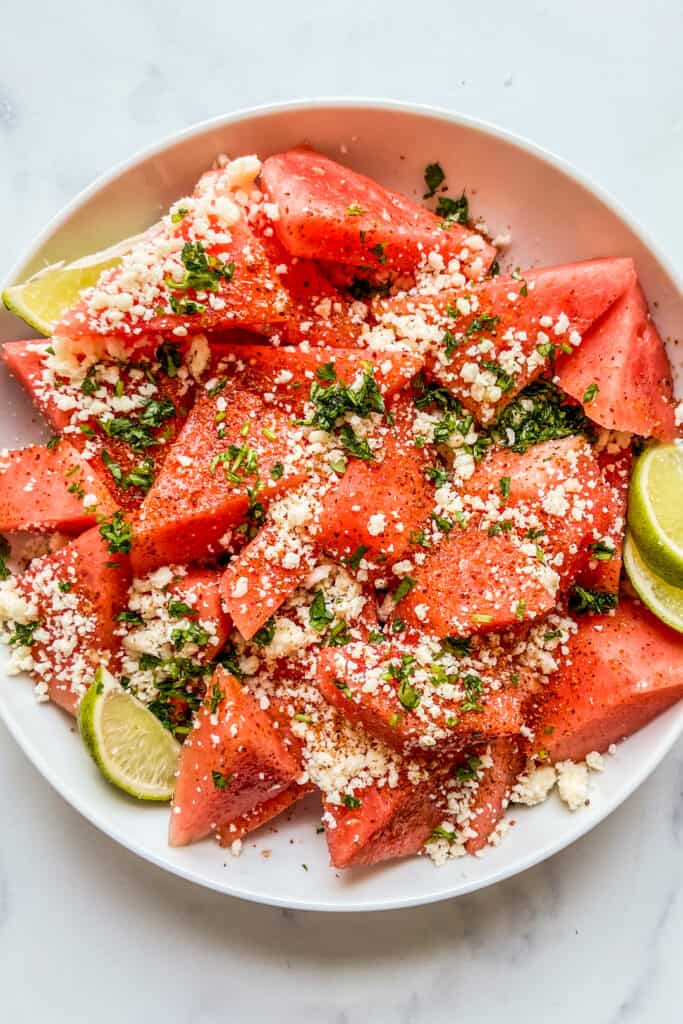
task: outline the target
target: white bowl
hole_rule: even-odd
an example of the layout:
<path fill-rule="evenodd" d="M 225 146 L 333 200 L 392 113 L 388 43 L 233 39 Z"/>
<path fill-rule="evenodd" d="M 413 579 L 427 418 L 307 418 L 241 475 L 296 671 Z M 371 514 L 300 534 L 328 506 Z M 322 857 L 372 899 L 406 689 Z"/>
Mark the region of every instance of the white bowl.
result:
<path fill-rule="evenodd" d="M 257 152 L 263 156 L 305 141 L 392 187 L 418 197 L 425 164 L 440 160 L 454 190 L 466 186 L 474 214 L 483 216 L 494 233 L 511 231 L 513 240 L 503 265 L 549 264 L 607 255 L 633 255 L 663 336 L 668 337 L 683 320 L 683 298 L 673 273 L 629 216 L 601 191 L 548 154 L 493 127 L 447 113 L 390 102 L 338 101 L 299 103 L 247 111 L 199 125 L 135 157 L 89 187 L 52 222 L 11 275 L 10 284 L 48 263 L 98 250 L 149 225 L 176 197 L 185 194 L 218 153 Z M 371 910 L 422 904 L 475 890 L 521 871 L 568 845 L 610 813 L 654 770 L 683 730 L 683 702 L 621 745 L 602 776 L 596 777 L 590 806 L 573 815 L 554 799 L 535 809 L 515 809 L 516 824 L 501 845 L 480 857 L 456 860 L 437 870 L 426 857 L 342 873 L 328 868 L 325 838 L 315 832 L 320 812 L 314 800 L 247 840 L 238 859 L 209 841 L 184 849 L 170 849 L 166 844 L 168 808 L 135 804 L 104 783 L 75 735 L 73 723 L 54 706 L 36 705 L 27 679 L 3 678 L 0 683 L 0 714 L 18 743 L 48 782 L 95 825 L 124 846 L 165 869 L 210 888 L 260 902 L 300 909 L 331 910 Z M 3 370 L 0 381 L 0 444 L 19 447 L 46 436 L 27 398 Z M 13 316 L 0 313 L 0 342 L 31 334 Z M 678 376 L 683 369 L 678 352 Z"/>

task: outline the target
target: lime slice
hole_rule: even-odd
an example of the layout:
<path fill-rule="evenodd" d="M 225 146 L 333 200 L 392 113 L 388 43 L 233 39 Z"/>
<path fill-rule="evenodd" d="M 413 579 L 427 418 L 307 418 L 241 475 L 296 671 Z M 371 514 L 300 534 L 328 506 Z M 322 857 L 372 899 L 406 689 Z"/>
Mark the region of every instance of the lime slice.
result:
<path fill-rule="evenodd" d="M 683 632 L 683 589 L 672 586 L 652 571 L 645 562 L 632 536 L 627 533 L 624 546 L 624 565 L 632 584 L 644 604 L 663 622 L 679 632 Z"/>
<path fill-rule="evenodd" d="M 180 745 L 143 704 L 119 686 L 109 672 L 100 665 L 93 682 L 80 704 L 78 719 L 80 733 L 91 754 L 107 780 L 118 788 L 139 799 L 151 801 L 168 801 L 172 798 L 180 750 Z"/>
<path fill-rule="evenodd" d="M 76 303 L 82 290 L 94 285 L 103 271 L 118 264 L 123 256 L 143 236 L 139 235 L 125 240 L 103 251 L 80 259 L 70 264 L 58 263 L 47 267 L 24 283 L 7 288 L 1 295 L 6 308 L 23 319 L 33 328 L 46 335 L 52 334 L 54 325 L 66 310 Z"/>
<path fill-rule="evenodd" d="M 673 586 L 683 587 L 683 448 L 676 445 L 654 445 L 647 448 L 636 463 L 630 485 L 628 522 L 641 554 L 652 570 Z"/>

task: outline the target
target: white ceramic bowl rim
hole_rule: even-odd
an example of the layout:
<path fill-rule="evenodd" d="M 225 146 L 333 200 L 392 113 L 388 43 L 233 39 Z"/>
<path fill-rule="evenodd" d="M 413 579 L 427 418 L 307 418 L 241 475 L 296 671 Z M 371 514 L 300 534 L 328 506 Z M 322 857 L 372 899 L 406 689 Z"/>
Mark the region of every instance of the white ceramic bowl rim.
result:
<path fill-rule="evenodd" d="M 139 856 L 194 883 L 247 900 L 295 909 L 345 911 L 397 909 L 434 902 L 490 885 L 527 869 L 557 852 L 589 831 L 622 803 L 653 771 L 683 732 L 683 715 L 657 738 L 639 768 L 605 807 L 579 818 L 569 837 L 562 835 L 489 874 L 484 881 L 459 882 L 428 895 L 416 894 L 382 900 L 357 900 L 339 903 L 278 897 L 244 885 L 223 884 L 207 880 L 202 874 L 180 865 L 171 866 L 163 857 L 155 855 L 110 823 L 105 812 L 93 809 L 66 780 L 55 774 L 48 758 L 0 701 L 0 716 L 18 744 L 37 769 L 61 796 L 102 832 Z M 679 292 L 683 290 L 682 279 L 633 215 L 601 187 L 561 158 L 532 142 L 484 121 L 437 107 L 391 100 L 351 97 L 331 97 L 259 105 L 202 121 L 142 149 L 97 178 L 54 216 L 11 269 L 3 287 L 22 279 L 23 270 L 50 237 L 77 210 L 105 186 L 151 157 L 160 154 L 169 147 L 215 128 L 227 127 L 258 116 L 300 111 L 351 108 L 403 113 L 436 118 L 503 141 L 552 167 L 594 196 L 638 237 L 675 284 Z"/>

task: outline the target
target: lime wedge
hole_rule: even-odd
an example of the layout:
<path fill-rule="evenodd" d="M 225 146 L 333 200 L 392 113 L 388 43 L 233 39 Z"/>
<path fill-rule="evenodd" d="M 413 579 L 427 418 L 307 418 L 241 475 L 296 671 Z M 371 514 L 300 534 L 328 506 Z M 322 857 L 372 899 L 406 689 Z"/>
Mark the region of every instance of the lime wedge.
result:
<path fill-rule="evenodd" d="M 143 236 L 139 235 L 125 240 L 103 251 L 80 259 L 70 264 L 58 263 L 47 267 L 22 284 L 10 286 L 1 295 L 6 308 L 20 317 L 33 328 L 46 335 L 52 334 L 54 325 L 66 310 L 76 303 L 82 290 L 94 285 L 103 271 L 118 264 L 123 256 Z"/>
<path fill-rule="evenodd" d="M 645 562 L 632 536 L 627 533 L 624 545 L 624 565 L 632 584 L 642 601 L 659 619 L 672 628 L 683 633 L 683 589 L 672 586 L 652 571 Z"/>
<path fill-rule="evenodd" d="M 652 570 L 673 586 L 683 587 L 683 446 L 656 444 L 647 448 L 637 461 L 630 484 L 628 522 L 641 554 Z"/>
<path fill-rule="evenodd" d="M 118 788 L 139 799 L 150 801 L 168 801 L 172 797 L 181 746 L 142 703 L 120 687 L 108 671 L 100 665 L 90 687 L 81 702 L 78 717 L 79 730 L 86 745 L 107 780 Z"/>

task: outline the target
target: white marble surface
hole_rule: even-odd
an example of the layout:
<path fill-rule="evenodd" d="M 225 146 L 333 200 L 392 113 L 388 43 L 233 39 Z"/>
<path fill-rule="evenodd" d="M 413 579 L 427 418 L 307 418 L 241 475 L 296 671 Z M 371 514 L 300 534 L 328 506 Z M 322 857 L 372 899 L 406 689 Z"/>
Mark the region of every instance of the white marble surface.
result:
<path fill-rule="evenodd" d="M 496 888 L 432 908 L 355 917 L 282 912 L 222 898 L 171 878 L 114 846 L 53 794 L 0 727 L 0 1019 L 17 1023 L 64 1022 L 202 1024 L 224 1020 L 372 1024 L 454 1021 L 551 1021 L 555 1024 L 672 1024 L 681 1020 L 680 948 L 683 937 L 683 742 L 635 796 L 594 833 L 549 862 Z M 4 272 L 50 215 L 99 173 L 146 143 L 194 121 L 247 105 L 295 97 L 338 94 L 390 96 L 448 106 L 525 134 L 579 165 L 631 208 L 682 272 L 683 66 L 680 59 L 683 8 L 669 0 L 651 0 L 647 5 L 601 0 L 461 3 L 445 0 L 353 3 L 349 0 L 249 4 L 209 0 L 195 6 L 166 0 L 120 0 L 107 6 L 86 0 L 2 4 L 0 82 L 0 272 Z"/>

